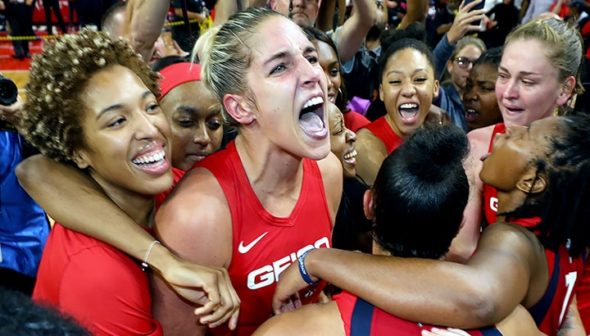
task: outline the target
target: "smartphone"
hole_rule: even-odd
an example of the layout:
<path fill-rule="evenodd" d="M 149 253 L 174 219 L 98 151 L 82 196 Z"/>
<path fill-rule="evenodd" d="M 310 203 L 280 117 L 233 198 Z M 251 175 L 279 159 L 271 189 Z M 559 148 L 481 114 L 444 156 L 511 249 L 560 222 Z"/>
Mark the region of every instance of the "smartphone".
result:
<path fill-rule="evenodd" d="M 481 31 L 485 31 L 485 23 L 483 20 L 473 21 L 472 25 L 476 25 L 479 26 L 479 30 Z M 482 0 L 481 2 L 471 9 L 472 10 L 479 10 L 484 8 L 485 4 L 485 0 Z M 476 1 L 474 0 L 464 0 L 464 6 L 470 3 Z"/>

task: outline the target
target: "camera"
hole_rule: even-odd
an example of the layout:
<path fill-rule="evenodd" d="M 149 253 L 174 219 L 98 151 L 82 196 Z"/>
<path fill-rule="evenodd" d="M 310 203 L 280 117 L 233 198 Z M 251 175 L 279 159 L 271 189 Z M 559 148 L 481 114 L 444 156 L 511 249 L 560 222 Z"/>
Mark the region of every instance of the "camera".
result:
<path fill-rule="evenodd" d="M 0 105 L 9 106 L 13 104 L 17 101 L 18 92 L 18 88 L 13 81 L 1 75 L 0 76 Z"/>

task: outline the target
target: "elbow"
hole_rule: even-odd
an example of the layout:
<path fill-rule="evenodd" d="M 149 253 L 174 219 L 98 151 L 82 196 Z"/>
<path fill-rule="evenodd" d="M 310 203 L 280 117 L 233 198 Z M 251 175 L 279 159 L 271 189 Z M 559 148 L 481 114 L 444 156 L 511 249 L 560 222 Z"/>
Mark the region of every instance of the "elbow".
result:
<path fill-rule="evenodd" d="M 498 313 L 499 311 L 498 306 L 495 300 L 495 295 L 489 295 L 492 293 L 481 288 L 478 288 L 469 294 L 463 293 L 462 298 L 464 301 L 457 307 L 457 311 L 464 313 L 468 312 L 469 318 L 466 325 L 461 327 L 470 328 L 479 328 L 489 326 L 499 322 Z M 487 287 L 480 283 L 473 285 L 478 285 L 482 287 Z"/>

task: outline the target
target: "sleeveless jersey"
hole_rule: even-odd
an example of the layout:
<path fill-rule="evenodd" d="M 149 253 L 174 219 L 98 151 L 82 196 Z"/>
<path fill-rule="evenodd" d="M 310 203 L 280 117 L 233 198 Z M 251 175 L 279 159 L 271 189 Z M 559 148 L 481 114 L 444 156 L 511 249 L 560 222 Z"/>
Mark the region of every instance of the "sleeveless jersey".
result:
<path fill-rule="evenodd" d="M 373 122 L 365 127 L 368 130 L 381 140 L 385 146 L 389 155 L 391 153 L 398 147 L 402 144 L 403 140 L 400 136 L 396 134 L 388 123 L 385 117 L 383 116 Z"/>
<path fill-rule="evenodd" d="M 362 336 L 385 335 L 408 336 L 419 336 L 422 330 L 429 330 L 434 326 L 425 324 L 408 321 L 389 314 L 352 294 L 345 291 L 340 294 L 334 296 L 333 300 L 337 303 L 344 326 L 346 336 Z M 503 335 L 494 327 L 489 327 L 476 330 L 466 330 L 470 335 L 489 336 L 499 336 Z"/>
<path fill-rule="evenodd" d="M 251 186 L 236 149 L 234 141 L 222 151 L 205 159 L 200 166 L 207 169 L 215 176 L 223 190 L 231 212 L 233 240 L 232 245 L 232 258 L 228 271 L 233 285 L 241 301 L 241 307 L 237 335 L 250 335 L 259 325 L 272 316 L 271 302 L 279 275 L 283 271 L 302 254 L 313 248 L 327 248 L 331 246 L 331 233 L 332 225 L 321 174 L 316 161 L 303 159 L 303 182 L 298 200 L 289 217 L 276 217 L 265 210 Z M 323 286 L 319 284 L 303 295 L 305 303 L 316 301 Z M 222 330 L 213 330 L 215 334 L 228 333 L 227 329 Z"/>
<path fill-rule="evenodd" d="M 483 188 L 483 206 L 485 218 L 487 224 L 492 224 L 496 222 L 496 218 L 498 203 L 497 192 L 495 188 L 484 183 Z M 504 134 L 506 130 L 504 123 L 499 123 L 495 125 L 493 130 L 488 149 L 488 153 L 491 153 L 494 143 L 497 134 Z"/>

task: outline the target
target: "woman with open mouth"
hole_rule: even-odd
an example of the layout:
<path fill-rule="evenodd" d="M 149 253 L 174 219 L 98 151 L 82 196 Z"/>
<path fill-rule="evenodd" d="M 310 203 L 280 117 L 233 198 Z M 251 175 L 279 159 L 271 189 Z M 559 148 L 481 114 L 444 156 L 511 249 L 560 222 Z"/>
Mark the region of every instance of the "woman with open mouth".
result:
<path fill-rule="evenodd" d="M 387 155 L 396 149 L 401 143 L 424 123 L 431 107 L 433 98 L 438 94 L 439 84 L 435 77 L 431 51 L 425 44 L 414 39 L 402 39 L 389 46 L 383 54 L 379 65 L 380 75 L 379 97 L 384 106 L 387 114 L 357 132 L 357 173 L 368 185 L 372 185 L 381 164 Z"/>

